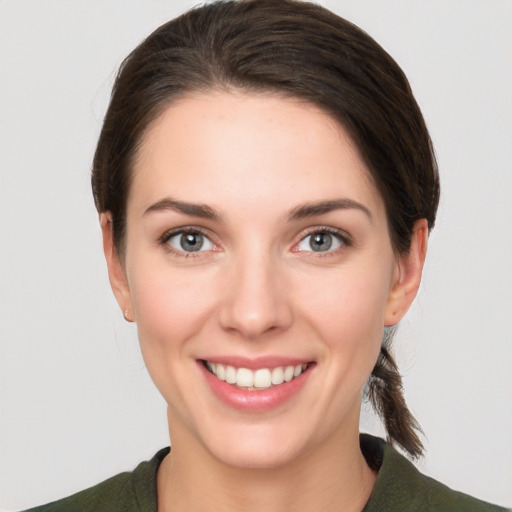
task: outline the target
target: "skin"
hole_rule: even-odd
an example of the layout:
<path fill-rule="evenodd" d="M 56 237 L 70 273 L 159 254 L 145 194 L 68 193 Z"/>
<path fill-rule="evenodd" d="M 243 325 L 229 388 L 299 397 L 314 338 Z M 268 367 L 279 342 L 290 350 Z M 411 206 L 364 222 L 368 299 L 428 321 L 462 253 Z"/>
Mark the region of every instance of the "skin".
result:
<path fill-rule="evenodd" d="M 383 201 L 349 136 L 339 124 L 314 106 L 274 95 L 214 91 L 178 99 L 150 125 L 136 159 L 127 210 L 126 251 L 120 256 L 113 246 L 109 212 L 100 215 L 111 285 L 125 317 L 137 323 L 143 357 L 155 383 L 167 402 L 172 455 L 164 460 L 158 475 L 159 510 L 207 510 L 213 502 L 217 510 L 361 510 L 369 497 L 376 478 L 366 464 L 359 448 L 358 433 L 361 391 L 378 357 L 383 327 L 396 324 L 410 307 L 420 282 L 428 235 L 426 220 L 416 221 L 409 253 L 397 256 L 391 244 Z M 225 404 L 210 391 L 197 360 L 227 357 L 281 356 L 313 361 L 306 384 L 280 407 L 264 412 L 239 411 Z M 154 206 L 166 198 L 206 206 L 219 215 L 212 219 Z M 306 204 L 342 199 L 352 201 L 351 206 L 291 220 L 289 215 Z M 202 250 L 190 254 L 181 249 L 178 229 L 188 227 L 202 230 L 207 238 Z M 310 246 L 311 231 L 334 230 L 332 249 L 320 253 Z M 174 229 L 172 238 L 163 236 Z"/>

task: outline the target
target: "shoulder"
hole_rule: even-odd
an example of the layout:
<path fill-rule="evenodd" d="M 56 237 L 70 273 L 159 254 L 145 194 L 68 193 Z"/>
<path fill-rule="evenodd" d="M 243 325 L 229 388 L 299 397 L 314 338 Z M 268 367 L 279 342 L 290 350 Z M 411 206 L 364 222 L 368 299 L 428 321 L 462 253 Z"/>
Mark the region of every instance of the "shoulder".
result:
<path fill-rule="evenodd" d="M 131 473 L 121 473 L 95 486 L 72 495 L 60 500 L 41 506 L 33 508 L 25 512 L 45 512 L 100 511 L 112 510 L 111 506 L 115 503 L 122 503 L 123 505 L 132 501 L 131 478 Z M 123 507 L 124 510 L 130 511 L 133 509 Z"/>
<path fill-rule="evenodd" d="M 419 472 L 413 464 L 382 440 L 371 436 L 361 435 L 361 446 L 366 458 L 377 460 L 377 465 L 380 465 L 379 473 L 376 484 L 369 501 L 363 512 L 375 512 L 385 510 L 406 510 L 412 512 L 453 512 L 457 511 L 472 512 L 506 512 L 506 509 L 482 501 L 460 492 L 455 491 L 435 480 Z"/>
<path fill-rule="evenodd" d="M 121 473 L 92 487 L 57 501 L 25 511 L 26 512 L 112 512 L 119 509 L 125 512 L 143 512 L 156 511 L 156 475 L 158 467 L 165 456 L 169 451 L 169 447 L 158 452 L 151 460 L 140 463 L 132 472 Z"/>

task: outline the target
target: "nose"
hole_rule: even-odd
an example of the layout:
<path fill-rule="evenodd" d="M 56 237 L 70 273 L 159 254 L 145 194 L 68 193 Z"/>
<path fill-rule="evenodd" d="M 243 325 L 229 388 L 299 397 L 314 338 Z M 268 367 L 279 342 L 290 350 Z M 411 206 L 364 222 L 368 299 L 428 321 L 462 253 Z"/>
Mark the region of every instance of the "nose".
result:
<path fill-rule="evenodd" d="M 273 262 L 269 255 L 261 254 L 254 254 L 239 258 L 231 263 L 232 270 L 229 274 L 230 281 L 225 284 L 222 302 L 219 311 L 219 322 L 222 328 L 228 331 L 237 333 L 244 338 L 250 340 L 255 340 L 271 332 L 275 333 L 286 330 L 291 324 L 293 320 L 292 308 L 288 296 L 283 272 L 278 262 Z"/>

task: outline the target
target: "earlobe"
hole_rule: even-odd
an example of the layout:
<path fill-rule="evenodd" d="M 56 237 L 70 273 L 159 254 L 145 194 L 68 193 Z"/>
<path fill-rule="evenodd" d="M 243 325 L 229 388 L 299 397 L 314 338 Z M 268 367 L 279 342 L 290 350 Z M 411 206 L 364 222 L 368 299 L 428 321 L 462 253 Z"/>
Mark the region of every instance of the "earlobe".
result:
<path fill-rule="evenodd" d="M 385 318 L 385 325 L 389 326 L 397 324 L 403 317 L 411 305 L 416 295 L 420 285 L 422 272 L 425 259 L 428 241 L 428 224 L 426 219 L 419 219 L 414 225 L 409 252 L 399 256 L 397 262 L 398 267 L 397 272 L 397 276 L 390 292 L 386 309 Z"/>
<path fill-rule="evenodd" d="M 102 212 L 99 217 L 103 240 L 103 247 L 108 269 L 109 279 L 113 292 L 126 320 L 131 322 L 133 317 L 131 296 L 124 266 L 113 240 L 113 226 L 111 212 Z"/>

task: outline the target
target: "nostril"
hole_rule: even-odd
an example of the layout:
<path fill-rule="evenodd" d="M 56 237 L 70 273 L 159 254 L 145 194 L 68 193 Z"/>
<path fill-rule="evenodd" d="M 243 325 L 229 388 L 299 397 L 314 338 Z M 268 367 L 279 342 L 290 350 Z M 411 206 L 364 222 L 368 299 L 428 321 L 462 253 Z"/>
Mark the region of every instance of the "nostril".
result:
<path fill-rule="evenodd" d="M 239 289 L 237 294 L 233 292 L 233 296 L 224 302 L 219 309 L 218 318 L 219 323 L 224 330 L 236 333 L 245 338 L 250 340 L 276 333 L 286 329 L 292 324 L 293 318 L 290 306 L 284 298 L 277 293 L 265 294 L 255 291 L 243 293 Z"/>

